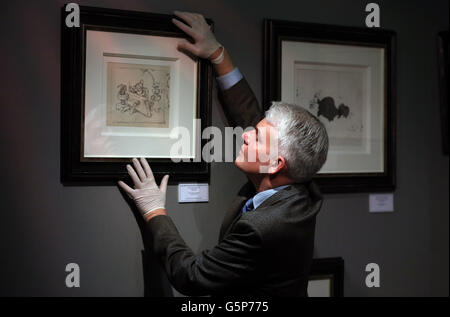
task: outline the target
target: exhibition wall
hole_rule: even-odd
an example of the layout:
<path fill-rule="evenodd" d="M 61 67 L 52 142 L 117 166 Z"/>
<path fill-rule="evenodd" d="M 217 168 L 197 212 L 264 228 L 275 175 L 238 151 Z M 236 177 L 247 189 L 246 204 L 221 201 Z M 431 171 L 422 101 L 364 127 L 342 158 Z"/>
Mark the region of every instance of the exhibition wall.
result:
<path fill-rule="evenodd" d="M 60 79 L 61 11 L 64 1 L 32 1 L 19 0 L 0 2 L 1 65 L 1 140 L 2 154 L 0 159 L 2 204 L 0 220 L 0 296 L 142 296 L 144 292 L 141 233 L 133 215 L 116 186 L 63 186 L 60 182 Z M 438 31 L 448 30 L 449 1 L 403 1 L 377 1 L 381 10 L 381 27 L 395 31 L 397 36 L 396 60 L 397 136 L 396 189 L 394 193 L 394 213 L 369 213 L 369 193 L 327 194 L 317 221 L 314 258 L 341 257 L 345 260 L 344 277 L 344 296 L 448 296 L 449 204 L 449 159 L 442 153 L 436 40 Z M 323 0 L 308 1 L 270 0 L 247 1 L 165 0 L 96 1 L 80 0 L 77 4 L 120 9 L 170 14 L 175 10 L 199 12 L 213 20 L 217 37 L 230 53 L 235 64 L 247 79 L 258 99 L 262 102 L 263 58 L 263 18 L 269 18 L 346 26 L 365 27 L 365 6 L 369 1 L 347 0 L 343 1 Z M 212 163 L 209 187 L 209 202 L 179 204 L 177 184 L 169 185 L 167 196 L 167 212 L 172 218 L 186 242 L 196 253 L 215 246 L 226 207 L 247 179 L 232 163 Z M 172 295 L 172 290 L 162 271 L 156 271 L 149 286 L 153 295 Z M 368 288 L 365 283 L 367 263 L 378 263 L 381 274 L 381 285 L 377 288 Z M 217 85 L 213 88 L 212 124 L 223 130 L 227 123 L 217 98 Z M 77 263 L 80 268 L 80 288 L 67 288 L 65 267 L 68 263 Z"/>

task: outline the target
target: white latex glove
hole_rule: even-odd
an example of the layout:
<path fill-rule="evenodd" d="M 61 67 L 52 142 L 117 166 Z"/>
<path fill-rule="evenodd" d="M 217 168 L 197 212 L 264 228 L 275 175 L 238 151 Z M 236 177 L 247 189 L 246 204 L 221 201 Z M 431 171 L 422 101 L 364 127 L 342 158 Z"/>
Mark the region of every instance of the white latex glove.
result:
<path fill-rule="evenodd" d="M 166 192 L 169 175 L 164 175 L 159 188 L 157 185 L 149 165 L 145 158 L 140 158 L 141 164 L 136 158 L 132 160 L 135 170 L 129 165 L 127 165 L 128 173 L 133 181 L 135 189 L 133 189 L 123 182 L 121 181 L 118 182 L 119 186 L 133 199 L 139 211 L 144 217 L 151 212 L 160 209 L 165 209 Z"/>
<path fill-rule="evenodd" d="M 176 19 L 172 19 L 172 22 L 183 31 L 194 39 L 195 43 L 193 44 L 184 39 L 178 43 L 178 49 L 183 49 L 201 58 L 209 58 L 221 45 L 217 41 L 210 29 L 203 16 L 200 14 L 176 11 L 173 13 L 187 23 L 187 25 Z"/>

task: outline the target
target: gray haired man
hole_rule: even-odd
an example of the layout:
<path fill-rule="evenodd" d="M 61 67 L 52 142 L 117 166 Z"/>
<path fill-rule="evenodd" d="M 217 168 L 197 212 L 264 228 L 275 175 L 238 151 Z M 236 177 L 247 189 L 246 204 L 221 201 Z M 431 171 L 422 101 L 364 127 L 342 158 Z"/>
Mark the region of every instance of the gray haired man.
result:
<path fill-rule="evenodd" d="M 256 128 L 242 134 L 244 142 L 234 164 L 248 176 L 249 182 L 241 189 L 225 215 L 219 235 L 218 245 L 197 255 L 186 245 L 165 209 L 165 198 L 168 176 L 164 178 L 158 188 L 146 159 L 133 160 L 134 169 L 128 165 L 128 172 L 134 183 L 134 189 L 119 181 L 120 187 L 132 197 L 146 221 L 146 226 L 153 243 L 153 250 L 160 260 L 172 285 L 180 292 L 187 295 L 296 296 L 307 296 L 308 277 L 313 253 L 316 216 L 322 206 L 322 196 L 311 179 L 326 161 L 328 147 L 328 138 L 324 126 L 309 112 L 297 106 L 283 103 L 273 103 L 264 118 L 252 91 L 238 69 L 234 67 L 227 51 L 215 38 L 202 15 L 184 12 L 174 12 L 180 20 L 173 19 L 173 23 L 193 38 L 193 43 L 183 40 L 177 48 L 211 61 L 214 65 L 218 78 L 221 102 L 230 124 L 244 128 L 251 126 Z M 272 152 L 274 139 L 278 151 Z"/>

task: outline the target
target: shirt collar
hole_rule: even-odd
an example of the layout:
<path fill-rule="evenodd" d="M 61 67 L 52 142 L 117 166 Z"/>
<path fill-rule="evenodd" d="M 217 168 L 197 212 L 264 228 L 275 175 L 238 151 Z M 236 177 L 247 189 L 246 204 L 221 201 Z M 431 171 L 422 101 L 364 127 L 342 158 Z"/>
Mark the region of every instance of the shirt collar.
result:
<path fill-rule="evenodd" d="M 258 208 L 263 202 L 274 194 L 281 190 L 285 188 L 290 185 L 283 185 L 276 188 L 269 189 L 258 193 L 253 197 L 253 201 L 254 209 Z"/>

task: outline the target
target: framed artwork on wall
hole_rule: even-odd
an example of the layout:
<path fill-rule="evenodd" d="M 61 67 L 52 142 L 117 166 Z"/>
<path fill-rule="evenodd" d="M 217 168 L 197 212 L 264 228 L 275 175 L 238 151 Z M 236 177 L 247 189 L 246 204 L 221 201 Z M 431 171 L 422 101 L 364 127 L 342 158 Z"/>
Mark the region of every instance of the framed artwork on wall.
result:
<path fill-rule="evenodd" d="M 344 297 L 344 291 L 343 279 L 344 271 L 344 260 L 339 257 L 334 258 L 329 258 L 313 259 L 313 261 L 309 278 L 308 289 L 308 297 Z"/>
<path fill-rule="evenodd" d="M 146 157 L 157 179 L 169 173 L 171 181 L 204 181 L 209 179 L 209 164 L 201 160 L 200 154 L 203 140 L 199 137 L 199 132 L 210 125 L 212 78 L 212 66 L 203 60 L 193 58 L 177 50 L 177 43 L 187 36 L 170 21 L 174 16 L 169 15 L 80 6 L 80 27 L 69 27 L 65 23 L 66 11 L 62 9 L 61 119 L 61 179 L 63 183 L 114 183 L 118 179 L 127 175 L 125 166 L 133 157 Z M 176 145 L 180 142 L 182 128 L 189 136 L 182 147 Z"/>
<path fill-rule="evenodd" d="M 449 151 L 448 126 L 449 93 L 449 49 L 449 31 L 443 31 L 438 33 L 438 67 L 439 79 L 440 101 L 441 128 L 442 132 L 442 137 L 443 153 L 448 155 Z"/>
<path fill-rule="evenodd" d="M 305 108 L 317 117 L 326 127 L 330 143 L 327 161 L 316 177 L 316 181 L 324 192 L 392 191 L 395 187 L 395 123 L 396 119 L 395 102 L 395 33 L 391 31 L 274 20 L 265 20 L 264 25 L 265 34 L 264 51 L 264 105 L 266 110 L 272 101 L 283 101 Z"/>

